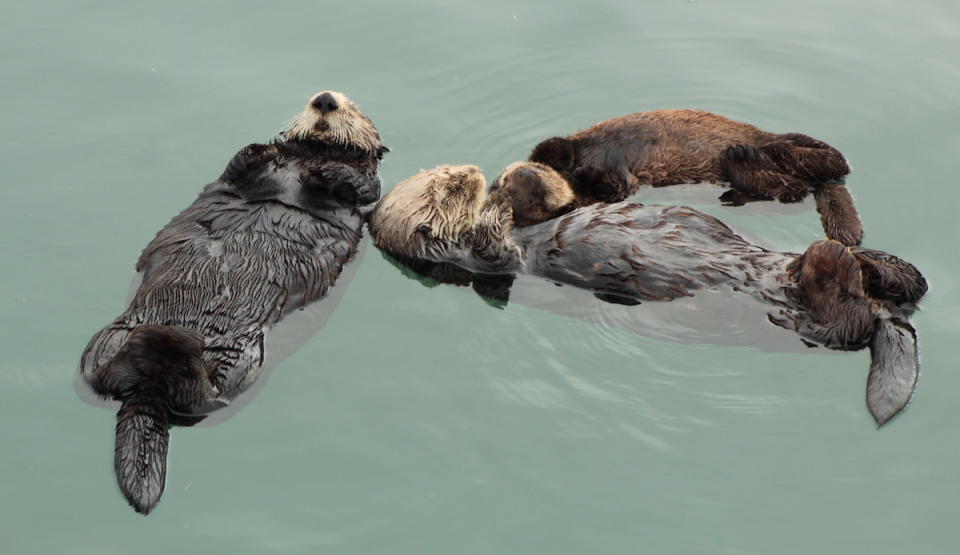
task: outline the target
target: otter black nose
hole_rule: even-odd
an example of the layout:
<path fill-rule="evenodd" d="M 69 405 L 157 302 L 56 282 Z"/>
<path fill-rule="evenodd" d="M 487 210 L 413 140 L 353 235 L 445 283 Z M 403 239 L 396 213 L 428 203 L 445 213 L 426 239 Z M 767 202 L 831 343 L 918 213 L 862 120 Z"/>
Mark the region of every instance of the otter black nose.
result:
<path fill-rule="evenodd" d="M 313 99 L 312 106 L 318 109 L 323 114 L 329 113 L 338 109 L 339 105 L 333 95 L 327 92 L 326 92 Z"/>

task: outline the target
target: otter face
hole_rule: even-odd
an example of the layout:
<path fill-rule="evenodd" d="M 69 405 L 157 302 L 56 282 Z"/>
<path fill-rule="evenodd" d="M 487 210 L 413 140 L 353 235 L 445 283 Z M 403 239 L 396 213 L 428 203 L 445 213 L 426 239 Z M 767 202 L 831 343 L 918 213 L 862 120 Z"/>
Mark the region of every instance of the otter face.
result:
<path fill-rule="evenodd" d="M 431 170 L 424 170 L 398 184 L 381 199 L 371 216 L 370 229 L 376 246 L 392 253 L 422 259 L 429 259 L 432 252 L 462 241 L 475 226 L 485 197 L 486 178 L 478 167 L 470 165 L 460 166 L 439 166 Z"/>
<path fill-rule="evenodd" d="M 575 209 L 575 197 L 572 187 L 557 171 L 543 164 L 532 162 L 517 162 L 507 167 L 493 182 L 490 192 L 490 198 L 503 201 L 512 208 L 514 226 L 519 227 L 534 225 L 557 217 Z"/>
<path fill-rule="evenodd" d="M 379 156 L 388 151 L 383 145 L 378 132 L 370 119 L 366 117 L 352 101 L 342 93 L 334 91 L 323 91 L 312 96 L 302 113 L 292 119 L 281 133 L 286 140 L 311 140 L 350 146 L 372 153 Z"/>

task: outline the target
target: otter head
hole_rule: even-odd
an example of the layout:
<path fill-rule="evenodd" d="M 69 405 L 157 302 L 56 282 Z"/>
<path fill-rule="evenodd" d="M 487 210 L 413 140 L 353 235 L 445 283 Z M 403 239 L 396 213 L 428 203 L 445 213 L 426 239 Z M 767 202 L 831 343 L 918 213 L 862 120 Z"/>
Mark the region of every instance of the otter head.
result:
<path fill-rule="evenodd" d="M 292 119 L 281 133 L 285 140 L 309 140 L 346 146 L 366 151 L 379 157 L 388 150 L 382 143 L 378 132 L 370 119 L 366 117 L 352 101 L 342 93 L 334 91 L 323 91 L 311 97 L 302 113 Z"/>
<path fill-rule="evenodd" d="M 420 172 L 398 184 L 380 200 L 371 216 L 370 230 L 376 246 L 393 254 L 419 259 L 435 259 L 447 248 L 461 244 L 471 236 L 478 221 L 485 196 L 486 178 L 478 167 L 469 165 L 459 166 L 444 166 Z"/>
<path fill-rule="evenodd" d="M 517 227 L 529 226 L 552 219 L 571 211 L 575 208 L 575 197 L 572 187 L 556 170 L 543 164 L 532 162 L 517 162 L 507 167 L 493 182 L 490 192 L 490 200 L 500 200 L 511 207 L 513 215 L 513 225 Z"/>
<path fill-rule="evenodd" d="M 560 172 L 573 172 L 576 162 L 576 146 L 573 140 L 565 137 L 554 137 L 543 141 L 534 147 L 528 159 L 529 161 L 544 164 Z"/>

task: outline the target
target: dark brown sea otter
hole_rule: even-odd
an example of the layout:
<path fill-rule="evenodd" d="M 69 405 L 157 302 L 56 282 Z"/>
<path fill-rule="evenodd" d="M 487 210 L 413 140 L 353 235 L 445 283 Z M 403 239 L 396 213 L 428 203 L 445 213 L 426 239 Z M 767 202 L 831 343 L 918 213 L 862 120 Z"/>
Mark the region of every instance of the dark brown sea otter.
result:
<path fill-rule="evenodd" d="M 747 242 L 717 219 L 687 207 L 646 206 L 630 202 L 590 205 L 536 225 L 513 229 L 510 204 L 498 193 L 486 198 L 484 175 L 474 166 L 444 166 L 415 175 L 394 187 L 376 206 L 369 226 L 376 246 L 402 259 L 454 265 L 478 274 L 530 275 L 592 291 L 605 301 L 628 305 L 654 301 L 664 302 L 714 291 L 751 297 L 765 312 L 757 315 L 808 340 L 840 351 L 870 347 L 872 360 L 867 389 L 867 405 L 879 425 L 887 421 L 905 406 L 913 391 L 918 371 L 915 333 L 908 321 L 914 304 L 926 293 L 926 282 L 915 267 L 891 255 L 859 247 L 846 247 L 833 239 L 815 242 L 801 255 L 771 251 Z"/>
<path fill-rule="evenodd" d="M 219 179 L 206 186 L 195 202 L 164 227 L 143 251 L 136 266 L 143 279 L 125 312 L 91 339 L 81 358 L 80 375 L 99 395 L 123 402 L 117 415 L 115 470 L 123 494 L 137 511 L 146 514 L 156 505 L 163 491 L 170 424 L 191 422 L 227 404 L 257 379 L 264 359 L 264 339 L 269 329 L 287 314 L 325 296 L 359 246 L 363 219 L 358 208 L 379 198 L 378 162 L 385 151 L 375 127 L 343 94 L 328 91 L 316 94 L 276 143 L 248 145 L 232 159 Z"/>
<path fill-rule="evenodd" d="M 685 183 L 728 182 L 732 188 L 720 198 L 734 204 L 760 199 L 775 199 L 785 202 L 795 202 L 803 199 L 812 189 L 827 237 L 849 246 L 861 244 L 862 227 L 851 197 L 841 181 L 850 171 L 845 158 L 830 145 L 799 133 L 776 134 L 708 112 L 693 110 L 659 110 L 632 114 L 607 120 L 566 137 L 554 137 L 536 145 L 528 160 L 551 167 L 572 185 L 579 207 L 594 202 L 620 202 L 646 184 L 656 187 Z"/>

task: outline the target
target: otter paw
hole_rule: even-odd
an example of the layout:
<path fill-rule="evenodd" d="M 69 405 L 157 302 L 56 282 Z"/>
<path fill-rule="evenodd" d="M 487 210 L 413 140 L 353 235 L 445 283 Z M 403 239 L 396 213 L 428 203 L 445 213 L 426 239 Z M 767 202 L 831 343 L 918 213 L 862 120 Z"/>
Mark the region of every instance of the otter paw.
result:
<path fill-rule="evenodd" d="M 536 162 L 544 164 L 560 172 L 570 171 L 574 168 L 576 157 L 576 149 L 573 142 L 569 139 L 564 137 L 554 137 L 543 141 L 535 146 L 528 159 L 532 162 Z"/>
<path fill-rule="evenodd" d="M 750 145 L 734 145 L 723 150 L 720 155 L 721 158 L 730 162 L 747 163 L 758 162 L 764 160 L 764 154 L 757 148 Z"/>
<path fill-rule="evenodd" d="M 631 194 L 627 183 L 610 172 L 593 166 L 587 166 L 578 169 L 574 174 L 573 185 L 576 192 L 584 196 L 596 199 L 600 201 L 610 203 L 622 201 Z"/>
<path fill-rule="evenodd" d="M 336 164 L 328 164 L 316 169 L 313 173 L 314 179 L 308 183 L 312 185 L 321 185 L 346 184 L 354 180 L 357 175 L 357 171 L 353 168 L 344 164 Z"/>
<path fill-rule="evenodd" d="M 748 203 L 764 200 L 756 197 L 751 196 L 743 192 L 736 189 L 729 189 L 718 197 L 722 204 L 726 206 L 742 206 Z"/>
<path fill-rule="evenodd" d="M 379 197 L 379 183 L 364 180 L 358 183 L 342 182 L 335 185 L 332 191 L 332 196 L 334 200 L 343 206 L 361 206 L 370 204 L 377 201 Z"/>
<path fill-rule="evenodd" d="M 797 181 L 785 180 L 782 185 L 776 193 L 776 197 L 780 202 L 787 203 L 792 203 L 802 201 L 808 194 L 808 189 L 806 185 Z"/>
<path fill-rule="evenodd" d="M 800 271 L 800 281 L 812 301 L 830 302 L 828 298 L 843 294 L 858 297 L 865 297 L 862 281 L 861 265 L 855 256 L 839 242 L 831 240 L 822 240 L 811 245 L 803 255 Z"/>
<path fill-rule="evenodd" d="M 380 196 L 380 185 L 379 180 L 371 180 L 367 179 L 357 187 L 357 205 L 367 205 L 376 202 Z"/>

